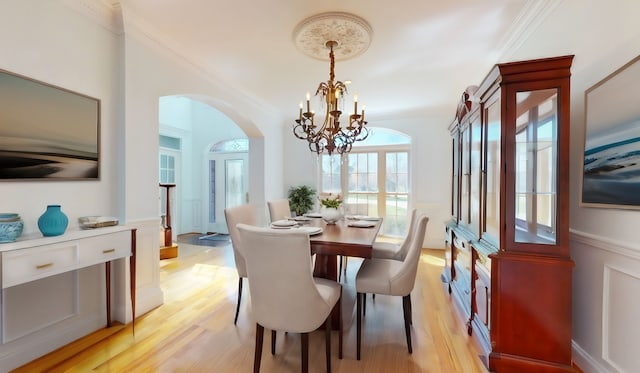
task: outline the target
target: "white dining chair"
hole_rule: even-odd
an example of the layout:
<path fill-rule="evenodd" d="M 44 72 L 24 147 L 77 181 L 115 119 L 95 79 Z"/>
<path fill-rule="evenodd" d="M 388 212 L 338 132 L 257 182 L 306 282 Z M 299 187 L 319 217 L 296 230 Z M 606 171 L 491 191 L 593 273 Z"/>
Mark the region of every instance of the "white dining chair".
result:
<path fill-rule="evenodd" d="M 429 218 L 425 215 L 419 214 L 417 218 L 417 224 L 410 241 L 407 254 L 403 260 L 387 259 L 365 259 L 362 263 L 356 276 L 356 288 L 357 296 L 356 301 L 357 323 L 357 359 L 360 360 L 361 352 L 362 318 L 366 313 L 365 294 L 369 293 L 402 297 L 405 331 L 409 354 L 412 353 L 410 326 L 412 322 L 410 293 L 414 288 L 417 270 L 426 229 Z"/>
<path fill-rule="evenodd" d="M 236 309 L 234 320 L 234 325 L 237 323 L 241 301 L 243 284 L 243 278 L 247 277 L 246 263 L 242 253 L 243 252 L 240 241 L 239 233 L 236 227 L 237 224 L 242 223 L 252 225 L 256 225 L 256 210 L 254 206 L 250 205 L 240 205 L 240 206 L 225 208 L 224 211 L 227 227 L 231 238 L 235 264 L 239 278 L 238 287 L 238 293 Z"/>
<path fill-rule="evenodd" d="M 372 258 L 385 259 L 403 260 L 406 255 L 417 224 L 418 209 L 414 208 L 411 213 L 407 234 L 401 244 L 390 242 L 382 242 L 378 241 L 374 242 L 372 249 Z"/>
<path fill-rule="evenodd" d="M 331 372 L 331 315 L 334 308 L 341 314 L 340 309 L 342 290 L 340 283 L 326 279 L 313 277 L 313 272 L 310 263 L 310 242 L 308 233 L 297 230 L 280 230 L 257 227 L 239 223 L 237 227 L 240 234 L 248 271 L 249 285 L 253 316 L 256 321 L 256 340 L 254 358 L 254 372 L 259 372 L 261 360 L 264 328 L 271 329 L 272 342 L 271 346 L 272 354 L 275 354 L 275 345 L 276 331 L 301 333 L 302 372 L 308 372 L 308 345 L 309 333 L 325 324 L 326 364 L 327 372 Z M 339 358 L 342 358 L 342 321 L 340 317 L 339 334 Z"/>
<path fill-rule="evenodd" d="M 268 201 L 267 203 L 270 217 L 270 221 L 273 222 L 291 217 L 291 211 L 288 199 L 280 199 L 278 200 Z"/>

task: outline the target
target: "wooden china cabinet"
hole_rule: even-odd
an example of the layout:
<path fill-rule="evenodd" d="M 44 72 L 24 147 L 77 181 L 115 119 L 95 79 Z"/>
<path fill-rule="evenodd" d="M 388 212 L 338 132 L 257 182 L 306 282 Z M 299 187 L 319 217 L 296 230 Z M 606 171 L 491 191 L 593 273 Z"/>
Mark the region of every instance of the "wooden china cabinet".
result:
<path fill-rule="evenodd" d="M 573 264 L 569 251 L 569 195 L 570 71 L 573 55 L 552 58 L 497 64 L 479 86 L 471 86 L 464 92 L 453 122 L 449 127 L 452 138 L 452 218 L 446 227 L 447 258 L 443 276 L 453 299 L 467 322 L 468 333 L 474 336 L 480 344 L 485 362 L 492 372 L 543 372 L 572 371 L 571 346 L 571 284 Z"/>

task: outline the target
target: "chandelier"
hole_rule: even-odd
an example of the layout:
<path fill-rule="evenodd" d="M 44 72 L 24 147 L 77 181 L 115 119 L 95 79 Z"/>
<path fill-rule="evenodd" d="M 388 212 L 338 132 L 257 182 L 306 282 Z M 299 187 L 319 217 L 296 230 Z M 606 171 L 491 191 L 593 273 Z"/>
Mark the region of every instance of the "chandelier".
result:
<path fill-rule="evenodd" d="M 332 12 L 314 16 L 302 22 L 296 29 L 294 33 L 294 39 L 297 45 L 306 53 L 318 59 L 320 48 L 316 45 L 323 41 L 323 47 L 329 50 L 330 71 L 329 80 L 320 83 L 315 93 L 320 99 L 324 113 L 324 117 L 317 120 L 315 111 L 311 110 L 310 99 L 310 93 L 306 94 L 306 107 L 300 102 L 299 113 L 293 128 L 294 135 L 299 139 L 306 140 L 311 151 L 319 154 L 348 153 L 355 142 L 364 140 L 368 137 L 369 131 L 366 126 L 365 115 L 365 105 L 358 114 L 358 96 L 354 94 L 353 105 L 353 112 L 349 114 L 344 124 L 340 122 L 345 106 L 345 98 L 347 94 L 347 85 L 349 81 L 344 82 L 335 80 L 335 54 L 337 49 L 341 50 L 344 57 L 349 58 L 361 53 L 367 48 L 370 42 L 371 32 L 370 26 L 359 17 L 346 13 L 338 13 Z"/>

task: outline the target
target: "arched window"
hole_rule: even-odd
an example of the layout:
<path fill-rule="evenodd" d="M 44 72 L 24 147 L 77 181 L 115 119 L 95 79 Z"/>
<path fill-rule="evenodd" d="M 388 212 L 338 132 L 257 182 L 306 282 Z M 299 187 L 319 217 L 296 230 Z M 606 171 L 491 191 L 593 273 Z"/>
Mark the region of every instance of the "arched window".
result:
<path fill-rule="evenodd" d="M 223 152 L 227 153 L 234 152 L 248 152 L 249 148 L 249 144 L 248 139 L 244 138 L 237 138 L 239 139 L 234 139 L 222 141 L 215 144 L 211 147 L 210 152 Z"/>

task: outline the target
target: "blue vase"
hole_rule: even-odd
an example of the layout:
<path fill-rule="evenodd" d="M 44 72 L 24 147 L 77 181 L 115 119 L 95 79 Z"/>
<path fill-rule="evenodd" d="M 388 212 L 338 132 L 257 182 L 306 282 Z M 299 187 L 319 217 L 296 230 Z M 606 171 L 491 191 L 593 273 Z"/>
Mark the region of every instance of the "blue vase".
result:
<path fill-rule="evenodd" d="M 68 223 L 68 219 L 66 215 L 61 211 L 61 205 L 48 205 L 46 211 L 39 217 L 38 222 L 38 227 L 41 232 L 44 236 L 57 236 L 62 235 L 65 231 L 67 227 Z"/>

